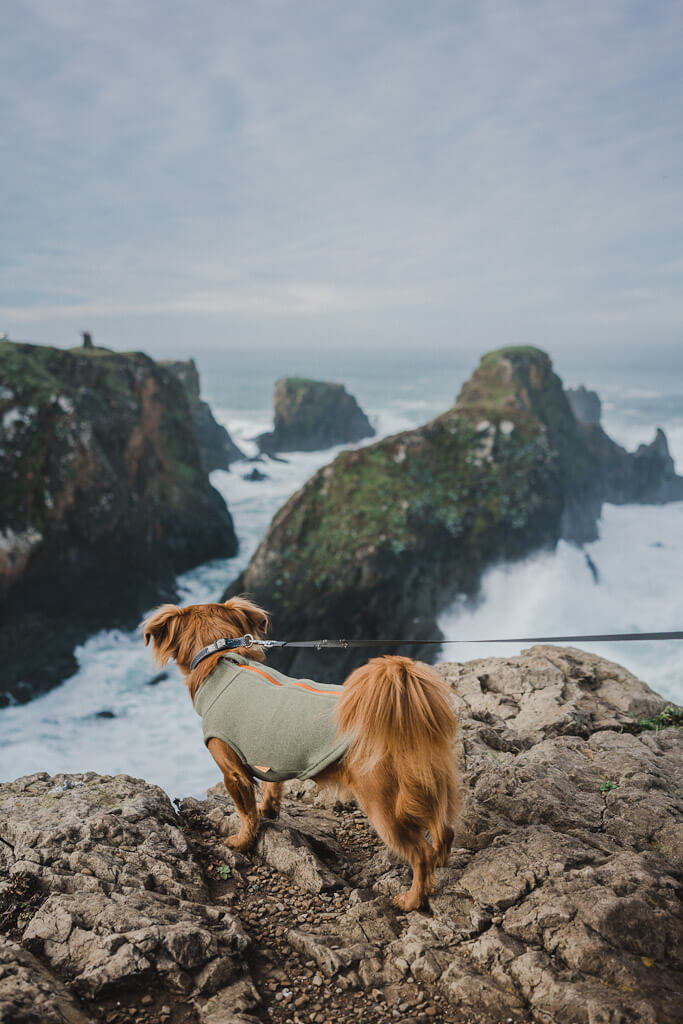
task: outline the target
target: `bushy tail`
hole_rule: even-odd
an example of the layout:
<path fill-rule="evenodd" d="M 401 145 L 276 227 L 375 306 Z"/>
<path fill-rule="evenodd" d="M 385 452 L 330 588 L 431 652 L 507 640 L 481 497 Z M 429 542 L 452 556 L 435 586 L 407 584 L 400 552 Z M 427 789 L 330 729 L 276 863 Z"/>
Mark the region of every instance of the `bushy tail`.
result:
<path fill-rule="evenodd" d="M 397 780 L 402 806 L 410 814 L 412 803 L 417 817 L 423 818 L 426 797 L 444 824 L 452 821 L 459 812 L 459 789 L 455 767 L 453 745 L 457 727 L 457 721 L 449 699 L 449 690 L 444 680 L 429 666 L 399 655 L 373 659 L 353 672 L 345 682 L 336 710 L 338 729 L 354 737 L 345 759 L 349 769 L 361 775 L 371 772 L 380 765 Z"/>

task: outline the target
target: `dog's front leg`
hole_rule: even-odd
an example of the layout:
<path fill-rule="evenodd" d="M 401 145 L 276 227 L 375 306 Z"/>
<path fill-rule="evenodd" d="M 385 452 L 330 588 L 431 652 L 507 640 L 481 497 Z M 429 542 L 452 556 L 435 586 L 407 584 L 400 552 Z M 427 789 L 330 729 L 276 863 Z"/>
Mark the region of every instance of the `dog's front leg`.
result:
<path fill-rule="evenodd" d="M 281 806 L 284 783 L 280 782 L 262 782 L 262 798 L 258 808 L 261 815 L 266 818 L 275 819 L 279 816 Z"/>
<path fill-rule="evenodd" d="M 240 829 L 239 833 L 224 840 L 226 846 L 239 852 L 245 852 L 252 848 L 257 838 L 259 819 L 256 803 L 254 785 L 251 777 L 233 750 L 222 741 L 214 738 L 209 741 L 208 747 L 222 773 L 226 790 L 233 801 L 240 815 Z"/>

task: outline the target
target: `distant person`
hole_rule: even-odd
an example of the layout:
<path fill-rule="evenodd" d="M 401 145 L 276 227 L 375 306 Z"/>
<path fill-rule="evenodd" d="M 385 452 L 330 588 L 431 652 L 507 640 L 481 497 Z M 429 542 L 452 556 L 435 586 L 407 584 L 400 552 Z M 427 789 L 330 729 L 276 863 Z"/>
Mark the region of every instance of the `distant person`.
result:
<path fill-rule="evenodd" d="M 94 347 L 93 344 L 92 337 L 90 332 L 84 331 L 82 334 L 83 344 L 83 348 L 87 349 L 91 349 Z"/>

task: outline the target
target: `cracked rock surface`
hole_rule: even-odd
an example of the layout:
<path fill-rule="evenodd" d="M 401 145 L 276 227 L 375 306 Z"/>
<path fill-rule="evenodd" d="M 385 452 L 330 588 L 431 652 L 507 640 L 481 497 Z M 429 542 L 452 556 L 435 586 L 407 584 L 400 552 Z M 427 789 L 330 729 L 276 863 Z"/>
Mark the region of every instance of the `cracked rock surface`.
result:
<path fill-rule="evenodd" d="M 680 893 L 683 855 L 683 742 L 675 711 L 662 716 L 666 702 L 621 667 L 577 650 L 542 646 L 514 658 L 441 665 L 461 720 L 456 756 L 465 779 L 466 807 L 449 865 L 439 870 L 430 913 L 398 914 L 390 898 L 407 883 L 408 871 L 385 849 L 355 806 L 308 783 L 292 783 L 278 822 L 264 822 L 255 851 L 245 857 L 224 847 L 221 840 L 238 827 L 234 807 L 218 785 L 202 800 L 184 799 L 176 812 L 161 789 L 128 777 L 35 775 L 0 786 L 0 933 L 0 1021 L 233 1024 L 260 1021 L 324 1024 L 351 1021 L 538 1022 L 542 1024 L 676 1024 L 683 1001 L 683 918 Z"/>

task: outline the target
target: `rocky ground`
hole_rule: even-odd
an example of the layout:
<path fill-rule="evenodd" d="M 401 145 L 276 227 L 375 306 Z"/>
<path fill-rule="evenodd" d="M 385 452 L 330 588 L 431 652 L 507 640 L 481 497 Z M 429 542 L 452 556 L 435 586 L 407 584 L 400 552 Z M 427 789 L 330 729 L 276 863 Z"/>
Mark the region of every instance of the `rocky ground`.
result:
<path fill-rule="evenodd" d="M 683 1001 L 683 933 L 680 895 L 683 854 L 683 759 L 679 713 L 622 668 L 590 654 L 545 646 L 516 657 L 439 666 L 452 686 L 461 724 L 457 751 L 467 789 L 467 808 L 449 865 L 439 871 L 430 913 L 399 914 L 390 899 L 407 882 L 407 873 L 375 837 L 359 810 L 308 783 L 292 785 L 280 821 L 264 823 L 256 850 L 248 858 L 232 854 L 220 840 L 235 829 L 234 808 L 217 785 L 204 800 L 185 799 L 174 808 L 161 789 L 125 776 L 37 774 L 0 786 L 0 1021 L 13 1024 L 102 1021 L 108 1024 L 231 1024 L 261 1022 L 505 1022 L 537 1021 L 543 1024 L 675 1024 Z"/>

